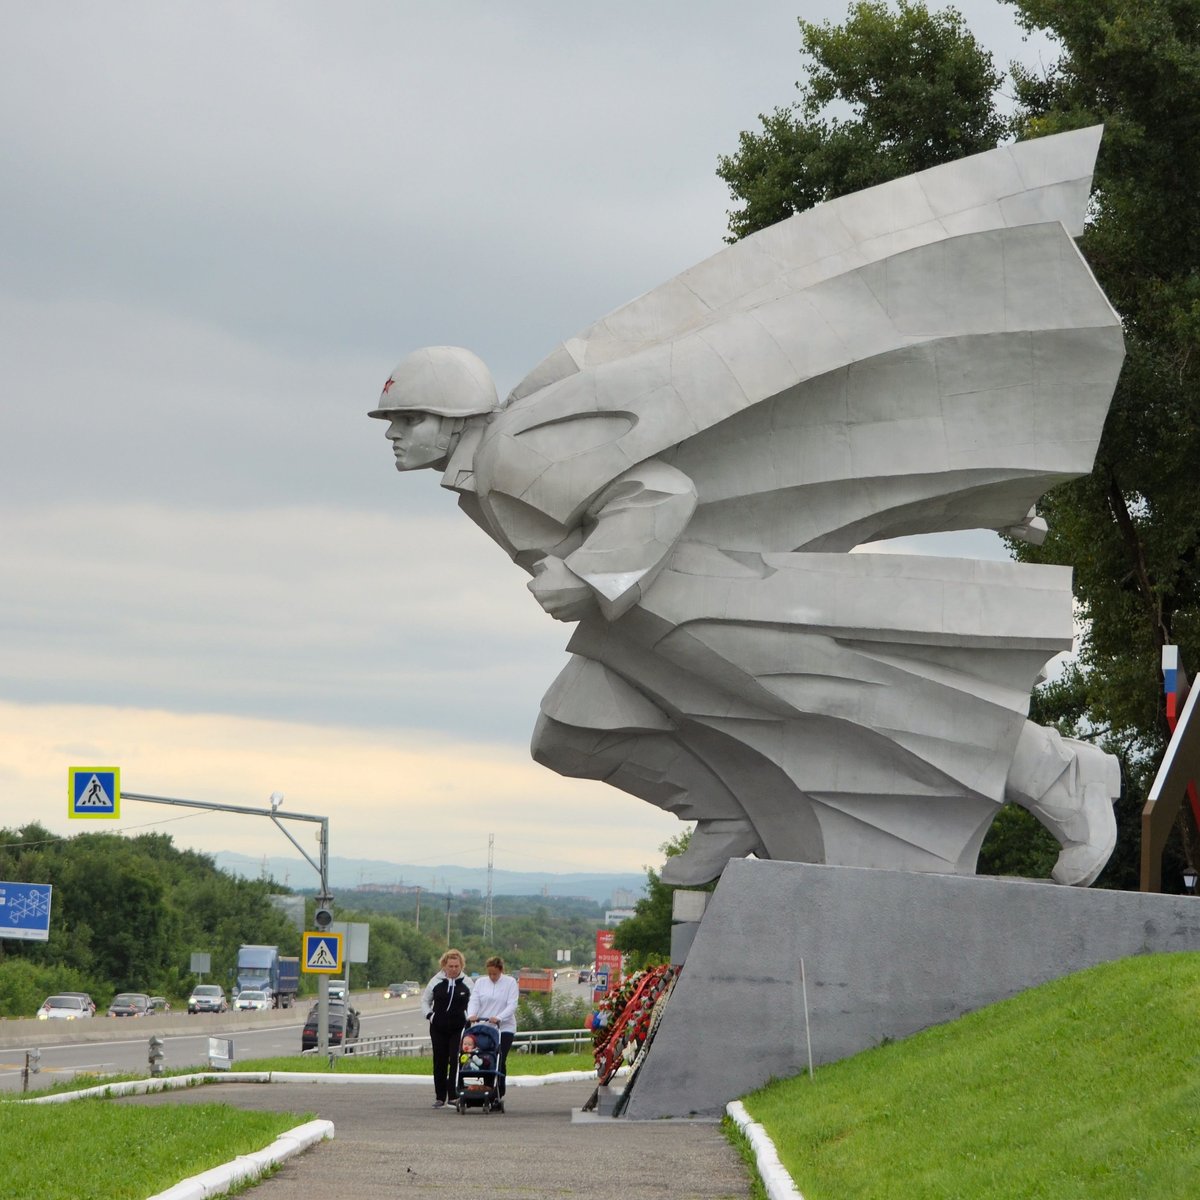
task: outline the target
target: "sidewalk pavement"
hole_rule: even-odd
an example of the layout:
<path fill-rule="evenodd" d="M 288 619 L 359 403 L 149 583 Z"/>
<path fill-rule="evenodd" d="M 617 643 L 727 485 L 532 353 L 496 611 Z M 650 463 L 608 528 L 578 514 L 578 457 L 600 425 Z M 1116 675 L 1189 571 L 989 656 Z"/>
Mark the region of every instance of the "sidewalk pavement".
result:
<path fill-rule="evenodd" d="M 750 1197 L 749 1171 L 716 1122 L 598 1120 L 572 1124 L 571 1116 L 590 1096 L 595 1082 L 554 1083 L 536 1087 L 514 1087 L 510 1077 L 505 1114 L 485 1114 L 477 1110 L 460 1115 L 452 1108 L 432 1109 L 432 1088 L 372 1082 L 331 1086 L 308 1083 L 231 1083 L 124 1097 L 114 1103 L 143 1105 L 220 1103 L 249 1110 L 288 1111 L 333 1121 L 336 1136 L 287 1161 L 277 1173 L 243 1194 L 256 1200 L 394 1200 L 401 1196 L 422 1200 L 477 1192 L 493 1200 L 585 1197 L 589 1200 L 652 1200 L 657 1197 L 706 1200 Z"/>

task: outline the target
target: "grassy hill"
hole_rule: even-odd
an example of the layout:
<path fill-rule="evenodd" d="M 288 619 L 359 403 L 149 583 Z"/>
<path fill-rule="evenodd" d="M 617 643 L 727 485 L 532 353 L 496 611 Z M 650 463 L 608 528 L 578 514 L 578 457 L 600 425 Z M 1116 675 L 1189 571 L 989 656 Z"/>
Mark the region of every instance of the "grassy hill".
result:
<path fill-rule="evenodd" d="M 744 1100 L 748 1111 L 766 1127 L 804 1200 L 1039 1198 L 1059 1200 L 1167 1200 L 1192 1196 L 1200 1185 L 1200 954 L 1151 955 L 1107 964 L 1058 980 L 900 1042 L 890 1043 L 804 1076 L 773 1082 Z"/>

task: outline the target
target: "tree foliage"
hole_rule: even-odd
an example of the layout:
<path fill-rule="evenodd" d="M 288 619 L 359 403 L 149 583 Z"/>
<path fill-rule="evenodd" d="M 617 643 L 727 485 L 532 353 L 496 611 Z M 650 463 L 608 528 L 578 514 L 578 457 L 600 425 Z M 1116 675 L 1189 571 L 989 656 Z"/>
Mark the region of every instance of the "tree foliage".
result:
<path fill-rule="evenodd" d="M 496 896 L 493 903 L 492 938 L 483 938 L 483 913 L 480 901 L 456 897 L 451 901 L 450 942 L 465 953 L 468 971 L 481 970 L 485 959 L 498 953 L 511 971 L 521 967 L 552 968 L 558 960 L 558 951 L 566 951 L 572 963 L 588 963 L 594 957 L 595 935 L 603 920 L 605 908 L 592 900 L 579 898 Z M 382 980 L 386 971 L 376 964 L 375 927 L 379 912 L 393 914 L 404 928 L 414 933 L 417 924 L 416 897 L 411 894 L 363 893 L 353 897 L 360 913 L 346 918 L 366 920 L 369 913 L 372 924 L 371 980 Z M 433 964 L 446 947 L 445 897 L 427 894 L 422 897 L 419 922 L 422 941 L 427 947 Z M 409 977 L 403 973 L 388 978 L 402 979 Z M 411 977 L 426 978 L 417 970 Z"/>
<path fill-rule="evenodd" d="M 719 159 L 718 173 L 743 206 L 729 214 L 732 241 L 820 202 L 995 146 L 1006 128 L 994 109 L 993 97 L 1001 82 L 991 57 L 968 31 L 961 16 L 952 10 L 932 13 L 922 4 L 901 0 L 895 13 L 881 0 L 865 0 L 851 6 L 844 26 L 799 20 L 804 55 L 810 60 L 806 79 L 797 84 L 801 98 L 793 105 L 761 116 L 762 132 L 742 132 L 737 153 Z M 849 116 L 834 115 L 848 108 Z"/>
<path fill-rule="evenodd" d="M 4 940 L 0 945 L 0 1014 L 26 1017 L 51 991 L 84 990 L 105 1006 L 117 990 L 135 990 L 180 997 L 196 982 L 189 969 L 192 952 L 210 953 L 213 979 L 224 984 L 232 980 L 239 946 L 244 943 L 278 944 L 284 954 L 299 955 L 299 934 L 267 899 L 269 894 L 287 890 L 268 880 L 241 880 L 220 872 L 208 856 L 176 849 L 167 835 L 149 834 L 128 838 L 106 833 L 59 838 L 37 824 L 0 831 L 0 877 L 13 882 L 49 883 L 53 887 L 49 939 L 45 942 Z"/>
<path fill-rule="evenodd" d="M 634 916 L 624 920 L 615 928 L 613 946 L 625 955 L 625 964 L 628 971 L 637 971 L 649 966 L 670 961 L 673 902 L 674 887 L 663 882 L 658 871 L 647 867 L 647 894 L 635 903 Z M 667 858 L 684 853 L 687 848 L 692 831 L 686 830 L 659 847 Z M 699 890 L 712 891 L 717 883 L 713 881 Z"/>

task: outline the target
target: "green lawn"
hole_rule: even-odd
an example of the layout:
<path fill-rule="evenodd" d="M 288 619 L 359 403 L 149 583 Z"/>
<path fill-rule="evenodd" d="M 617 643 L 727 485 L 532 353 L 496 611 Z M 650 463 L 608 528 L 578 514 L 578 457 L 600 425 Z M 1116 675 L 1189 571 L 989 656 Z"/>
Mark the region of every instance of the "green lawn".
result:
<path fill-rule="evenodd" d="M 268 1146 L 280 1133 L 312 1119 L 312 1114 L 244 1112 L 218 1103 L 152 1108 L 121 1106 L 98 1098 L 50 1105 L 6 1104 L 0 1124 L 0 1155 L 3 1195 L 14 1200 L 76 1200 L 85 1195 L 102 1195 L 108 1200 L 142 1200 L 169 1188 L 185 1178 Z M 94 1190 L 80 1181 L 95 1181 L 100 1190 Z"/>
<path fill-rule="evenodd" d="M 1040 987 L 948 1024 L 816 1070 L 816 1074 L 773 1083 L 744 1099 L 748 1111 L 766 1127 L 804 1200 L 859 1200 L 904 1196 L 907 1200 L 1044 1198 L 1058 1200 L 1165 1200 L 1192 1195 L 1200 1175 L 1200 1058 L 1194 1033 L 1200 1006 L 1200 954 L 1143 956 L 1097 967 Z"/>
<path fill-rule="evenodd" d="M 336 1058 L 333 1073 L 404 1074 L 432 1076 L 432 1058 L 428 1056 L 377 1057 L 364 1055 L 347 1055 Z M 543 1075 L 566 1071 L 595 1071 L 594 1057 L 590 1051 L 585 1053 L 565 1054 L 510 1054 L 507 1063 L 508 1075 Z M 330 1072 L 328 1059 L 315 1055 L 239 1061 L 233 1065 L 236 1071 Z"/>

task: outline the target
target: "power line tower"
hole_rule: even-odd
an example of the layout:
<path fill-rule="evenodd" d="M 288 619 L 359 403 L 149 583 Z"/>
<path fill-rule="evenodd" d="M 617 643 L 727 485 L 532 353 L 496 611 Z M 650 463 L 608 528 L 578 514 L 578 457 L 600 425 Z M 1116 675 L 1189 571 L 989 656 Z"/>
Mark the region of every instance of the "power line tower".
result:
<path fill-rule="evenodd" d="M 494 853 L 494 833 L 489 834 L 486 894 L 482 928 L 482 939 L 485 945 L 491 948 L 494 936 L 493 921 L 493 875 Z"/>

